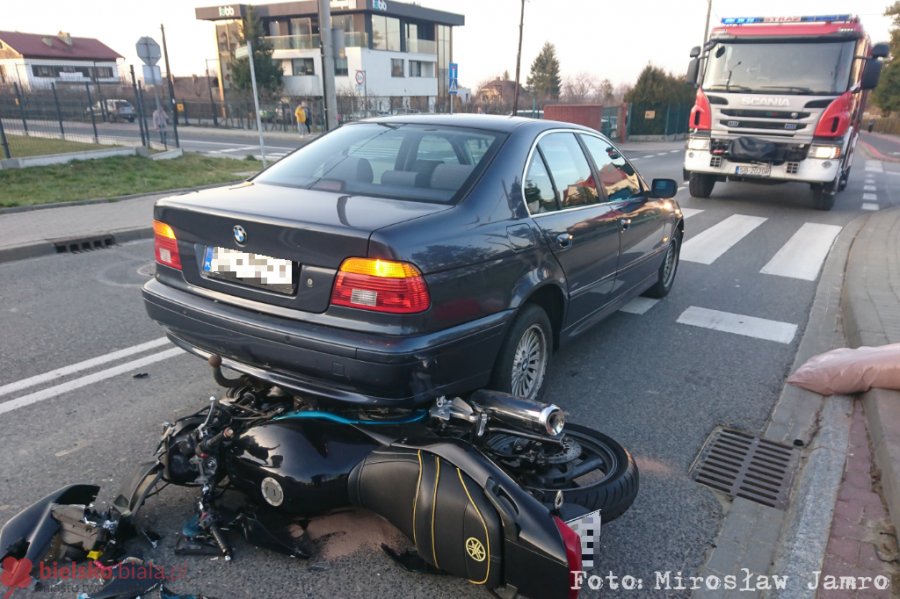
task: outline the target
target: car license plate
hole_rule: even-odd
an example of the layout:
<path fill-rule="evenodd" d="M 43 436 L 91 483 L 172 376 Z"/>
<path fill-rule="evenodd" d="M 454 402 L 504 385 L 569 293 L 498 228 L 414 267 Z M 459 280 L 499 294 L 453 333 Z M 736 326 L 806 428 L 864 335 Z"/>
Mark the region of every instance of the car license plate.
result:
<path fill-rule="evenodd" d="M 738 166 L 736 168 L 735 174 L 740 175 L 766 177 L 770 175 L 771 164 L 762 164 L 760 165 Z"/>
<path fill-rule="evenodd" d="M 288 260 L 226 248 L 210 246 L 206 248 L 202 268 L 209 276 L 228 280 L 276 292 L 289 294 L 293 292 L 294 286 L 294 263 Z"/>
<path fill-rule="evenodd" d="M 578 534 L 581 542 L 582 566 L 585 571 L 591 569 L 597 564 L 599 564 L 599 556 L 601 521 L 600 511 L 598 510 L 575 519 L 568 521 L 567 524 L 572 530 Z"/>

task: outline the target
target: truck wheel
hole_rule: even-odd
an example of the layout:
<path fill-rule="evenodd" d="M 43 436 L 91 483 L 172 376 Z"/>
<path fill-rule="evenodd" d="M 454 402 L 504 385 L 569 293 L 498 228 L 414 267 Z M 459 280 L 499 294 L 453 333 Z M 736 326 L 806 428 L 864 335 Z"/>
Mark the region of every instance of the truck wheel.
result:
<path fill-rule="evenodd" d="M 850 172 L 849 166 L 846 171 L 842 172 L 842 173 L 839 177 L 838 181 L 837 190 L 839 192 L 844 191 L 848 183 L 849 176 Z"/>
<path fill-rule="evenodd" d="M 716 182 L 715 176 L 696 173 L 690 173 L 689 180 L 689 191 L 691 196 L 697 198 L 709 198 Z"/>
<path fill-rule="evenodd" d="M 838 186 L 835 182 L 830 184 L 812 184 L 811 188 L 813 196 L 813 204 L 816 209 L 826 211 L 830 210 L 833 208 L 835 201 L 835 191 Z"/>

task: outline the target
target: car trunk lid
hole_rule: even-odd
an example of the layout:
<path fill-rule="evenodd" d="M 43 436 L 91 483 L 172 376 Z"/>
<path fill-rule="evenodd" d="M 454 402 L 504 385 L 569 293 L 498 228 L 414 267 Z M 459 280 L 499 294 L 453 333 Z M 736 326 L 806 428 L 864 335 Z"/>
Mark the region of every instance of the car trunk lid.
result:
<path fill-rule="evenodd" d="M 155 209 L 155 218 L 171 226 L 177 237 L 184 279 L 191 285 L 237 297 L 310 312 L 322 312 L 328 308 L 334 276 L 341 263 L 348 257 L 367 257 L 370 236 L 375 230 L 450 208 L 446 205 L 345 194 L 246 182 L 232 187 L 211 189 L 160 200 Z M 282 270 L 280 275 L 253 275 L 268 267 Z M 232 273 L 217 273 L 227 261 Z"/>

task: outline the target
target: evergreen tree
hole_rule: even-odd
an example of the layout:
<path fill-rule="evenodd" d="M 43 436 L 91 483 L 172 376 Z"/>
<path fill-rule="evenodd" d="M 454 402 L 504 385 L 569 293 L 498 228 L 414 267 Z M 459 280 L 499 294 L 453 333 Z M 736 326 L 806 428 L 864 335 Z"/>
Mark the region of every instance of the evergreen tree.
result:
<path fill-rule="evenodd" d="M 893 18 L 893 26 L 891 30 L 890 49 L 890 54 L 883 69 L 878 85 L 872 95 L 873 102 L 887 114 L 900 111 L 900 63 L 897 59 L 900 55 L 900 1 L 895 1 L 893 5 L 887 8 L 884 14 Z"/>
<path fill-rule="evenodd" d="M 670 75 L 658 67 L 648 64 L 641 73 L 634 87 L 625 94 L 624 100 L 629 103 L 646 105 L 653 104 L 689 104 L 693 103 L 694 89 L 681 78 Z"/>
<path fill-rule="evenodd" d="M 561 83 L 559 62 L 557 58 L 554 45 L 547 41 L 532 64 L 530 74 L 527 80 L 527 86 L 529 91 L 538 101 L 543 102 L 547 100 L 557 100 L 560 95 Z"/>
<path fill-rule="evenodd" d="M 246 45 L 248 38 L 253 49 L 253 55 L 257 87 L 261 96 L 275 94 L 281 89 L 283 73 L 280 64 L 271 59 L 274 49 L 271 43 L 265 39 L 262 24 L 252 7 L 248 7 L 247 14 L 242 23 L 241 39 L 242 45 Z M 251 74 L 248 57 L 238 58 L 231 57 L 231 80 L 234 87 L 239 90 L 245 91 L 252 90 Z"/>

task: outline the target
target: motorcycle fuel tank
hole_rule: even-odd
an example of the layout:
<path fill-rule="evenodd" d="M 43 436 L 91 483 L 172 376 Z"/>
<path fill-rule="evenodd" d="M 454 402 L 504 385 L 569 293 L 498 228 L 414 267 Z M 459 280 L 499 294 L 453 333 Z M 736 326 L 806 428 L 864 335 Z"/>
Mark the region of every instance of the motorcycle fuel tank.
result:
<path fill-rule="evenodd" d="M 321 420 L 275 420 L 253 427 L 238 438 L 230 449 L 231 455 L 226 461 L 230 480 L 252 498 L 285 512 L 303 515 L 311 515 L 350 505 L 347 489 L 347 482 L 350 471 L 377 446 L 376 442 L 354 427 Z"/>

